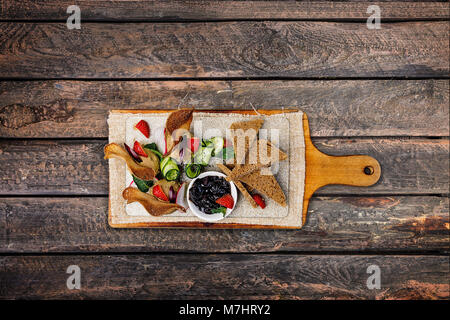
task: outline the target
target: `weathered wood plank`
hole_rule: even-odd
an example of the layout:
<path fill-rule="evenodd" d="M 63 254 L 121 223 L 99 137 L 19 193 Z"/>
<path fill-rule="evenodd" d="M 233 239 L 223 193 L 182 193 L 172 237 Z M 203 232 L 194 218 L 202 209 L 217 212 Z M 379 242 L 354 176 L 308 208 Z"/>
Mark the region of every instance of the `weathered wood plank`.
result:
<path fill-rule="evenodd" d="M 0 252 L 186 252 L 289 252 L 293 251 L 306 252 L 314 251 L 365 252 L 377 251 L 406 252 L 448 252 L 449 223 L 449 200 L 445 197 L 419 196 L 392 196 L 388 197 L 313 197 L 309 207 L 309 217 L 306 225 L 300 230 L 214 230 L 116 229 L 108 227 L 107 222 L 108 199 L 106 197 L 96 198 L 2 198 L 0 205 Z"/>
<path fill-rule="evenodd" d="M 361 192 L 368 193 L 383 193 L 387 194 L 394 193 L 421 193 L 417 190 L 427 190 L 431 193 L 449 193 L 448 179 L 449 175 L 449 140 L 419 140 L 363 139 L 335 140 L 321 139 L 313 142 L 321 151 L 331 155 L 364 154 L 371 155 L 380 162 L 382 169 L 381 179 L 374 187 L 365 188 L 346 186 L 326 186 L 315 193 L 322 194 L 339 192 L 345 189 L 345 193 L 356 194 Z"/>
<path fill-rule="evenodd" d="M 106 120 L 109 109 L 174 109 L 179 105 L 201 109 L 219 108 L 224 109 L 251 109 L 250 102 L 257 108 L 274 109 L 297 107 L 307 112 L 310 123 L 312 137 L 333 136 L 449 136 L 449 82 L 445 80 L 370 80 L 344 81 L 141 81 L 48 81 L 0 82 L 0 137 L 39 138 L 72 137 L 97 137 L 106 138 L 108 133 Z"/>
<path fill-rule="evenodd" d="M 447 22 L 424 22 L 384 23 L 381 30 L 369 30 L 365 23 L 300 22 L 213 22 L 209 23 L 130 23 L 112 24 L 84 23 L 81 29 L 69 30 L 65 23 L 0 23 L 0 77 L 17 78 L 151 78 L 170 77 L 174 78 L 191 77 L 322 77 L 439 77 L 448 75 L 449 33 Z"/>
<path fill-rule="evenodd" d="M 7 195 L 31 195 L 42 194 L 77 195 L 81 194 L 98 195 L 108 195 L 108 182 L 107 161 L 103 159 L 103 147 L 107 142 L 103 141 L 64 140 L 60 141 L 42 140 L 0 140 L 0 182 L 0 194 Z M 371 187 L 328 186 L 318 190 L 317 194 L 409 194 L 448 193 L 449 189 L 448 181 L 449 171 L 449 139 L 381 139 L 365 138 L 363 139 L 316 139 L 315 144 L 322 151 L 334 155 L 357 154 L 367 154 L 377 159 L 382 167 L 382 175 L 379 182 Z"/>
<path fill-rule="evenodd" d="M 80 7 L 83 20 L 93 21 L 116 20 L 147 20 L 156 21 L 215 20 L 252 19 L 293 19 L 297 20 L 308 19 L 355 19 L 364 20 L 368 18 L 367 9 L 369 5 L 378 5 L 382 11 L 382 20 L 401 19 L 411 19 L 444 18 L 449 17 L 448 6 L 445 2 L 402 2 L 396 1 L 390 2 L 363 2 L 305 1 L 178 1 L 152 1 L 148 0 L 134 1 L 125 0 L 113 1 L 79 0 L 75 2 Z M 66 19 L 70 15 L 66 13 L 67 7 L 74 4 L 72 0 L 49 0 L 43 1 L 24 0 L 20 1 L 4 1 L 0 11 L 0 19 L 35 20 L 59 20 Z"/>
<path fill-rule="evenodd" d="M 253 255 L 225 255 L 160 255 L 64 256 L 0 256 L 0 298 L 61 299 L 78 299 L 87 298 L 110 299 L 344 299 L 449 299 L 448 273 L 449 269 L 449 256 L 343 256 Z M 69 265 L 78 265 L 81 270 L 81 290 L 70 290 L 65 286 L 69 275 L 65 272 Z M 379 266 L 381 273 L 381 289 L 367 289 L 367 268 L 371 265 Z"/>

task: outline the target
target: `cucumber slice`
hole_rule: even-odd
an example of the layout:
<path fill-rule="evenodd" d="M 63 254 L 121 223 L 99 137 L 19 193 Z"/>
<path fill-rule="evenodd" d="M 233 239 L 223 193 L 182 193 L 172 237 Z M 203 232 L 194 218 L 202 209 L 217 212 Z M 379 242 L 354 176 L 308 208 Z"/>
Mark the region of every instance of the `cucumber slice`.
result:
<path fill-rule="evenodd" d="M 187 176 L 187 177 L 192 179 L 195 178 L 200 175 L 202 166 L 198 164 L 190 164 L 185 167 L 185 172 Z"/>
<path fill-rule="evenodd" d="M 168 171 L 167 172 L 165 176 L 166 180 L 169 181 L 173 181 L 177 179 L 178 179 L 180 172 L 178 168 L 176 169 L 172 169 Z"/>
<path fill-rule="evenodd" d="M 163 167 L 161 171 L 164 176 L 168 181 L 172 181 L 177 179 L 180 173 L 180 170 L 177 164 L 174 160 L 169 157 L 167 158 L 170 160 L 164 161 L 166 158 L 163 161 L 164 162 L 165 162 Z"/>
<path fill-rule="evenodd" d="M 170 157 L 166 157 L 165 159 L 164 157 L 160 163 L 160 170 L 163 171 L 165 165 L 170 161 Z"/>
<path fill-rule="evenodd" d="M 209 162 L 211 157 L 212 157 L 213 148 L 211 147 L 202 147 L 195 153 L 194 158 L 194 163 L 197 164 L 204 166 L 208 165 Z"/>
<path fill-rule="evenodd" d="M 215 156 L 220 156 L 220 152 L 223 148 L 224 144 L 224 139 L 221 137 L 213 137 L 213 138 L 209 140 L 212 142 L 214 149 L 212 155 Z"/>
<path fill-rule="evenodd" d="M 166 176 L 167 172 L 170 170 L 171 170 L 175 169 L 179 171 L 179 169 L 177 163 L 172 159 L 170 159 L 170 160 L 166 162 L 162 170 L 163 175 Z"/>
<path fill-rule="evenodd" d="M 203 140 L 202 141 L 202 147 L 213 147 L 213 141 L 212 143 L 211 139 L 205 139 Z"/>

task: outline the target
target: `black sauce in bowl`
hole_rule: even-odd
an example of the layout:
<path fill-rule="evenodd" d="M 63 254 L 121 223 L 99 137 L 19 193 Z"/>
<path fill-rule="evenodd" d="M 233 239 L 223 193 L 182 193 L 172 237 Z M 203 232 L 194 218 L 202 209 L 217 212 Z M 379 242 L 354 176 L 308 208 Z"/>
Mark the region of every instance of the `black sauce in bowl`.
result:
<path fill-rule="evenodd" d="M 231 194 L 231 190 L 230 183 L 222 177 L 216 176 L 206 176 L 198 179 L 194 182 L 189 191 L 189 198 L 203 213 L 208 214 L 212 214 L 211 210 L 216 209 L 221 206 L 214 201 L 227 194 Z"/>

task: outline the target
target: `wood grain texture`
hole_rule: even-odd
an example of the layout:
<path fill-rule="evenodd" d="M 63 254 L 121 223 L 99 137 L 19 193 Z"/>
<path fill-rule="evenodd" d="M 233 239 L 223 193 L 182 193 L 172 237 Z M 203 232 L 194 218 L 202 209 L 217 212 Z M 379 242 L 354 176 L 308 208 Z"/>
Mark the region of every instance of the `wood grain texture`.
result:
<path fill-rule="evenodd" d="M 246 255 L 171 255 L 162 255 L 62 256 L 0 256 L 0 298 L 59 299 L 86 299 L 90 298 L 113 299 L 325 299 L 449 299 L 448 273 L 449 269 L 449 256 L 348 256 Z M 67 266 L 76 264 L 81 268 L 81 290 L 67 290 L 66 283 L 68 276 L 66 272 Z M 371 265 L 379 265 L 381 272 L 381 290 L 368 290 L 366 283 L 368 276 L 366 270 Z"/>
<path fill-rule="evenodd" d="M 219 299 L 449 299 L 449 246 L 449 137 L 449 81 L 424 78 L 449 77 L 449 21 L 449 2 L 406 2 L 206 1 L 76 1 L 82 11 L 82 30 L 66 29 L 67 7 L 73 0 L 0 1 L 0 52 L 0 83 L 0 139 L 0 164 L 0 298 Z M 367 154 L 380 161 L 383 174 L 379 183 L 371 188 L 331 186 L 320 189 L 310 202 L 307 224 L 302 230 L 169 230 L 111 229 L 107 223 L 107 163 L 102 158 L 107 135 L 106 115 L 110 109 L 173 109 L 180 105 L 199 109 L 222 108 L 250 109 L 250 103 L 262 109 L 299 108 L 308 113 L 314 142 L 321 151 L 334 155 Z M 77 263 L 82 269 L 82 290 L 66 290 L 67 266 Z M 366 29 L 367 8 L 372 3 L 382 7 L 382 30 Z M 382 290 L 367 290 L 367 268 L 372 263 L 381 267 Z M 409 80 L 338 80 L 339 78 L 388 78 L 397 77 Z M 170 78 L 199 78 L 199 81 L 147 81 Z M 321 79 L 325 81 L 272 81 L 276 79 Z M 18 77 L 22 80 L 62 78 L 68 80 L 10 81 Z M 241 81 L 237 79 L 267 79 L 271 81 Z M 134 79 L 139 81 L 88 81 Z M 54 253 L 73 253 L 68 255 L 50 255 Z"/>
<path fill-rule="evenodd" d="M 265 19 L 353 19 L 366 20 L 369 15 L 366 11 L 369 5 L 378 5 L 382 11 L 382 20 L 405 19 L 443 18 L 449 17 L 448 6 L 445 2 L 402 2 L 396 1 L 376 2 L 292 1 L 197 1 L 152 1 L 148 0 L 134 1 L 125 0 L 113 1 L 79 0 L 75 2 L 82 9 L 82 19 L 88 21 L 121 20 L 140 20 L 163 21 L 208 20 Z M 70 15 L 66 13 L 67 7 L 75 3 L 70 0 L 48 0 L 44 1 L 28 0 L 19 1 L 1 1 L 0 19 L 16 20 L 65 20 Z"/>
<path fill-rule="evenodd" d="M 312 142 L 320 151 L 331 155 L 366 154 L 378 160 L 382 171 L 380 181 L 375 185 L 368 188 L 362 188 L 347 186 L 335 186 L 331 185 L 323 187 L 316 194 L 332 194 L 345 188 L 347 194 L 358 194 L 365 189 L 369 193 L 394 193 L 404 194 L 409 192 L 415 194 L 424 187 L 431 193 L 449 193 L 448 179 L 449 175 L 449 140 L 445 139 L 431 140 L 420 140 L 370 139 L 358 140 L 360 139 L 336 140 L 320 139 Z"/>
<path fill-rule="evenodd" d="M 449 136 L 449 80 L 374 80 L 344 81 L 116 81 L 48 81 L 0 82 L 0 137 L 39 138 L 87 137 L 106 138 L 108 133 L 106 119 L 110 109 L 173 109 L 179 106 L 200 109 L 251 109 L 250 103 L 259 109 L 298 108 L 306 112 L 310 121 L 311 136 L 315 137 L 338 136 Z"/>
<path fill-rule="evenodd" d="M 103 159 L 103 148 L 107 141 L 64 140 L 60 141 L 38 140 L 0 140 L 0 182 L 0 194 L 7 195 L 34 195 L 38 194 L 81 195 L 108 195 L 108 184 L 107 161 Z M 320 151 L 333 155 L 348 155 L 359 154 L 368 155 L 378 160 L 382 168 L 382 175 L 380 181 L 372 187 L 328 186 L 318 190 L 317 194 L 425 194 L 433 193 L 447 194 L 449 190 L 448 180 L 449 170 L 449 139 L 380 139 L 366 138 L 364 139 L 315 139 L 314 143 Z"/>
<path fill-rule="evenodd" d="M 376 159 L 367 155 L 359 155 L 331 156 L 321 152 L 315 147 L 311 139 L 310 133 L 309 122 L 306 114 L 303 114 L 303 123 L 305 150 L 305 174 L 302 215 L 302 224 L 306 223 L 308 211 L 309 200 L 317 190 L 328 185 L 341 185 L 363 187 L 367 187 L 375 185 L 379 180 L 382 172 L 380 164 Z"/>
<path fill-rule="evenodd" d="M 447 22 L 424 22 L 384 23 L 381 30 L 369 30 L 365 23 L 301 22 L 212 22 L 208 23 L 130 23 L 112 24 L 84 23 L 81 29 L 68 30 L 65 23 L 0 23 L 0 77 L 16 78 L 145 78 L 222 77 L 226 78 L 241 77 L 356 77 L 443 77 L 449 74 L 449 31 Z"/>
<path fill-rule="evenodd" d="M 449 200 L 445 197 L 421 196 L 398 196 L 378 197 L 352 196 L 350 197 L 313 197 L 310 203 L 307 224 L 300 230 L 218 230 L 114 229 L 109 227 L 107 223 L 108 201 L 106 197 L 90 198 L 2 198 L 0 204 L 0 252 L 6 253 L 11 252 L 145 252 L 204 252 L 208 253 L 221 252 L 312 252 L 335 251 L 352 253 L 381 251 L 386 252 L 448 252 L 449 222 Z"/>

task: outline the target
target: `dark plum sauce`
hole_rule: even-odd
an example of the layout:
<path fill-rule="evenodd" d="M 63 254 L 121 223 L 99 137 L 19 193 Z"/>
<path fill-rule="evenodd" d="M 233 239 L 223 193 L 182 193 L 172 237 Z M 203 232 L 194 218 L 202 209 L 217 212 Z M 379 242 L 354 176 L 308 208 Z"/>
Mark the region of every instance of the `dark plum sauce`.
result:
<path fill-rule="evenodd" d="M 211 210 L 216 209 L 221 206 L 214 201 L 225 195 L 231 193 L 230 183 L 226 181 L 223 177 L 213 176 L 206 176 L 195 181 L 189 191 L 189 198 L 203 213 L 208 214 L 212 214 Z"/>

